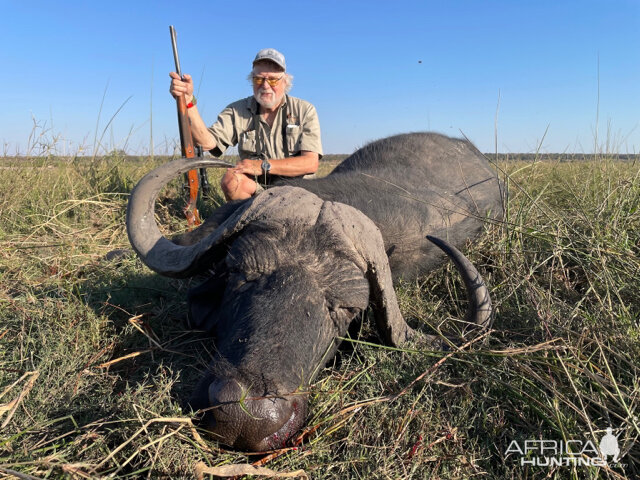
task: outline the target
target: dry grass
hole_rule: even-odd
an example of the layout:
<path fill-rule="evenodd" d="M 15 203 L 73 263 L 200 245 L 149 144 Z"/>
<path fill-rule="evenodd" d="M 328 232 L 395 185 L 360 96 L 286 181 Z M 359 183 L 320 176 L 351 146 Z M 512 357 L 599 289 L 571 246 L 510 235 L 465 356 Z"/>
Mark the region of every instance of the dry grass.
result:
<path fill-rule="evenodd" d="M 640 263 L 640 165 L 613 161 L 513 163 L 500 165 L 509 184 L 508 216 L 504 224 L 493 226 L 467 252 L 489 283 L 498 312 L 490 340 L 449 352 L 432 351 L 413 344 L 402 350 L 383 348 L 365 321 L 358 340 L 347 340 L 334 364 L 324 369 L 312 389 L 308 428 L 293 447 L 263 458 L 225 450 L 199 433 L 180 406 L 206 364 L 211 340 L 183 327 L 186 291 L 191 283 L 154 276 L 132 255 L 111 263 L 103 259 L 106 252 L 127 246 L 124 218 L 128 191 L 154 164 L 146 159 L 131 160 L 114 155 L 91 162 L 81 159 L 3 160 L 0 193 L 0 474 L 42 478 L 193 478 L 214 466 L 260 462 L 261 466 L 281 473 L 302 470 L 311 478 L 632 478 L 640 474 L 639 365 L 640 303 L 637 292 Z M 597 445 L 607 426 L 615 428 L 623 454 L 621 463 L 607 467 L 522 467 L 518 458 L 504 454 L 513 439 L 591 440 Z M 465 308 L 461 284 L 453 269 L 448 266 L 421 279 L 398 287 L 402 311 L 410 323 L 425 330 L 436 329 L 450 318 L 460 318 Z M 172 231 L 183 227 L 174 199 L 182 193 L 177 182 L 161 201 L 160 217 Z"/>

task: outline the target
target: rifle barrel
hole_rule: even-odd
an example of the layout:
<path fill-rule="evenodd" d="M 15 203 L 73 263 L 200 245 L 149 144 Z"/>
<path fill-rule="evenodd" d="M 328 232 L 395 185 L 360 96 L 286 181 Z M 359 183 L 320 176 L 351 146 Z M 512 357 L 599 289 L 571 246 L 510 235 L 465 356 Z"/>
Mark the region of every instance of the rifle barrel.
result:
<path fill-rule="evenodd" d="M 176 72 L 181 78 L 182 79 L 179 57 L 178 53 L 175 28 L 171 25 L 169 26 L 171 37 L 172 45 L 174 60 L 175 62 Z"/>

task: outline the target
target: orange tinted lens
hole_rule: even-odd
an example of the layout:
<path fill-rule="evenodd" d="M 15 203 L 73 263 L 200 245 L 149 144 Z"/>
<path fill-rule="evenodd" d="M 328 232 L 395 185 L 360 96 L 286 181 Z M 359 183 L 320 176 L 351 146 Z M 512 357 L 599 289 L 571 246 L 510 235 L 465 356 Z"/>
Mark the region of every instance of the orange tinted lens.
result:
<path fill-rule="evenodd" d="M 266 80 L 269 85 L 273 87 L 274 86 L 278 84 L 282 77 L 276 78 L 267 78 L 260 76 L 253 76 L 253 83 L 257 86 L 258 86 L 262 85 L 265 80 Z"/>

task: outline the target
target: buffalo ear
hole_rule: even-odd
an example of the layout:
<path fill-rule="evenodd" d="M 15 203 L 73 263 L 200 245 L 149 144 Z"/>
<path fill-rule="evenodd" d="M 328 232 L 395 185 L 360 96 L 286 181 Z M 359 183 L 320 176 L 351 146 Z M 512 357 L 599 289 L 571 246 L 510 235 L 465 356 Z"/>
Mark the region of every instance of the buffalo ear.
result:
<path fill-rule="evenodd" d="M 364 273 L 368 281 L 370 289 L 370 297 L 376 324 L 380 334 L 386 343 L 393 346 L 399 346 L 411 337 L 414 332 L 406 323 L 401 314 L 393 286 L 392 276 L 381 233 L 373 221 L 360 211 L 352 207 L 341 203 L 324 202 L 318 221 L 333 234 L 341 240 L 342 246 L 351 259 Z"/>

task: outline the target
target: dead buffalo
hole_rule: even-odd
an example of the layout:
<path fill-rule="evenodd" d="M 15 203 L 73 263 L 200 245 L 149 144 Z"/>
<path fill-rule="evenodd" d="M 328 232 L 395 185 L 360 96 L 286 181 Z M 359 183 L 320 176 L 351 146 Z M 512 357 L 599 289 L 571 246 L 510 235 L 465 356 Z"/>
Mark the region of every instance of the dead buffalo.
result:
<path fill-rule="evenodd" d="M 370 305 L 381 337 L 390 345 L 399 345 L 413 334 L 401 316 L 393 287 L 393 278 L 415 278 L 442 263 L 446 257 L 427 240 L 428 235 L 445 239 L 448 243 L 434 239 L 455 262 L 464 279 L 470 300 L 466 321 L 484 327 L 490 322 L 491 312 L 489 294 L 475 268 L 455 249 L 479 234 L 487 217 L 498 218 L 502 213 L 501 184 L 483 157 L 469 142 L 432 133 L 411 133 L 387 138 L 368 144 L 346 159 L 328 177 L 311 180 L 295 180 L 274 187 L 249 200 L 222 205 L 201 227 L 170 242 L 161 235 L 154 220 L 154 200 L 164 184 L 184 171 L 201 166 L 228 166 L 224 161 L 180 159 L 164 165 L 145 176 L 132 192 L 127 214 L 127 227 L 131 244 L 145 264 L 162 275 L 182 278 L 206 272 L 207 281 L 189 292 L 190 319 L 194 327 L 210 331 L 215 337 L 215 357 L 191 399 L 193 409 L 208 409 L 202 424 L 222 442 L 239 449 L 260 451 L 280 447 L 304 425 L 307 409 L 307 389 L 320 367 L 334 355 L 352 320 Z"/>

